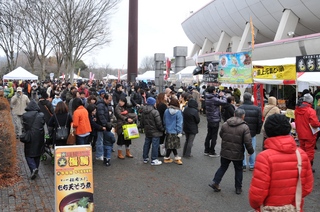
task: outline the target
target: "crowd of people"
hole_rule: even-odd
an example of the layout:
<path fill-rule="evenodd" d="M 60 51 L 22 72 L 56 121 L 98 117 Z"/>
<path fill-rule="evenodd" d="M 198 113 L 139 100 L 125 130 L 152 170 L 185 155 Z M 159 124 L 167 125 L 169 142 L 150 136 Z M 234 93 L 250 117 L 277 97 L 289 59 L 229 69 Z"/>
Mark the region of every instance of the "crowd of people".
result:
<path fill-rule="evenodd" d="M 235 175 L 235 194 L 242 194 L 242 180 L 243 174 L 246 170 L 253 171 L 253 177 L 249 192 L 250 206 L 259 211 L 262 206 L 280 206 L 290 204 L 296 207 L 295 196 L 298 178 L 302 185 L 302 199 L 312 191 L 313 183 L 312 166 L 314 162 L 314 155 L 317 136 L 310 129 L 320 127 L 320 123 L 315 109 L 320 108 L 313 108 L 313 96 L 306 91 L 297 102 L 295 113 L 295 128 L 298 134 L 300 149 L 291 134 L 292 125 L 277 106 L 277 99 L 273 96 L 268 97 L 268 103 L 263 110 L 253 104 L 253 95 L 247 91 L 241 95 L 239 88 L 222 90 L 214 86 L 203 86 L 199 88 L 197 84 L 178 88 L 174 85 L 165 88 L 164 92 L 156 93 L 155 85 L 143 83 L 130 84 L 79 82 L 78 83 L 45 81 L 39 84 L 27 81 L 19 85 L 15 82 L 7 82 L 5 96 L 11 103 L 13 119 L 17 138 L 21 138 L 28 130 L 37 135 L 29 143 L 25 143 L 25 157 L 31 172 L 31 179 L 36 179 L 46 135 L 52 138 L 52 144 L 59 146 L 68 145 L 66 138 L 58 140 L 55 133 L 60 126 L 64 126 L 76 135 L 76 145 L 90 144 L 95 152 L 95 159 L 102 162 L 107 166 L 111 166 L 111 154 L 117 147 L 117 159 L 134 158 L 130 149 L 132 143 L 130 139 L 125 139 L 122 125 L 137 123 L 143 130 L 145 137 L 142 153 L 144 163 L 154 166 L 170 163 L 183 164 L 182 158 L 191 158 L 193 143 L 198 132 L 198 126 L 201 113 L 206 116 L 207 126 L 207 133 L 204 143 L 204 155 L 214 158 L 220 157 L 220 166 L 216 172 L 212 181 L 209 185 L 215 192 L 221 191 L 220 184 L 231 161 L 234 165 Z M 262 130 L 263 136 L 262 152 L 256 156 L 256 137 Z M 302 171 L 299 175 L 297 167 L 298 160 L 296 155 L 298 151 L 302 159 Z M 221 138 L 221 151 L 217 152 L 216 146 L 218 134 Z M 165 147 L 165 154 L 161 155 L 159 147 L 163 143 Z M 182 147 L 182 155 L 178 155 L 178 149 Z M 181 139 L 184 134 L 186 139 L 182 145 Z M 158 159 L 163 156 L 163 160 Z"/>

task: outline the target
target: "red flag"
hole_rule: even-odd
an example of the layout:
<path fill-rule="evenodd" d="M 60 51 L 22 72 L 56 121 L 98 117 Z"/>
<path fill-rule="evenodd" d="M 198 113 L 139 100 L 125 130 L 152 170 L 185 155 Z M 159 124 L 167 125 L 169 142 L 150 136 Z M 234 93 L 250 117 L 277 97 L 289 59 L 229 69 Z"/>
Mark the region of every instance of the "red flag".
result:
<path fill-rule="evenodd" d="M 166 73 L 164 77 L 164 80 L 168 80 L 168 79 L 170 76 L 171 62 L 169 59 L 170 58 L 167 58 L 166 63 Z"/>

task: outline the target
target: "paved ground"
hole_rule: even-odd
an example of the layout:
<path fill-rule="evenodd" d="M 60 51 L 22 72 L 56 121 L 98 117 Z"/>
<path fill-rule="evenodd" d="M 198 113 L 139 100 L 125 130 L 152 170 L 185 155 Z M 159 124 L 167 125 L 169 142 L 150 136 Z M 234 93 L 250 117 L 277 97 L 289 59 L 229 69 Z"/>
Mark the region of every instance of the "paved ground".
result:
<path fill-rule="evenodd" d="M 211 181 L 215 172 L 219 166 L 219 158 L 210 158 L 203 155 L 203 146 L 206 133 L 206 124 L 205 117 L 201 117 L 200 132 L 196 137 L 191 159 L 183 159 L 183 165 L 181 166 L 174 164 L 165 164 L 155 167 L 148 164 L 143 164 L 142 159 L 142 148 L 144 140 L 143 134 L 139 139 L 133 140 L 132 153 L 135 157 L 132 159 L 119 160 L 114 153 L 110 167 L 105 167 L 100 161 L 94 163 L 94 191 L 95 211 L 101 212 L 108 211 L 215 211 L 219 212 L 232 211 L 241 211 L 246 212 L 251 210 L 248 200 L 248 190 L 250 183 L 252 172 L 247 170 L 244 174 L 243 185 L 243 193 L 240 195 L 236 195 L 234 189 L 234 176 L 233 167 L 231 166 L 225 175 L 220 185 L 223 190 L 219 193 L 215 193 L 208 185 Z M 33 181 L 29 180 L 29 171 L 23 156 L 23 145 L 18 143 L 19 172 L 23 180 L 12 187 L 0 189 L 1 200 L 0 201 L 0 210 L 5 211 L 54 211 L 54 191 L 53 187 L 54 183 L 53 166 L 49 159 L 41 164 L 38 178 Z M 316 173 L 315 174 L 314 192 L 305 199 L 305 211 L 310 212 L 320 211 L 320 205 L 319 201 L 320 191 L 320 152 L 317 150 L 315 162 Z M 258 135 L 257 144 L 258 145 L 257 152 L 261 151 L 261 137 Z M 217 150 L 220 151 L 220 138 L 218 140 Z M 320 141 L 318 145 L 320 148 Z"/>

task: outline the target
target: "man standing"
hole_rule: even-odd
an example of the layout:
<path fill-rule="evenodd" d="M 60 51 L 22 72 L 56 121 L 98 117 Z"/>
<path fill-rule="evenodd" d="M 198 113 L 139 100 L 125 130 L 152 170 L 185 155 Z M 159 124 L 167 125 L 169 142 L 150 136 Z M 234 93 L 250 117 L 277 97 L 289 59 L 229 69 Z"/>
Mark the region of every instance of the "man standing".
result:
<path fill-rule="evenodd" d="M 254 151 L 251 142 L 251 138 L 250 131 L 248 126 L 244 120 L 245 115 L 245 111 L 242 109 L 237 109 L 234 115 L 236 116 L 229 118 L 222 126 L 220 132 L 220 136 L 222 140 L 221 147 L 221 158 L 220 162 L 221 164 L 219 168 L 215 174 L 212 184 L 209 184 L 210 187 L 214 189 L 215 193 L 221 191 L 219 185 L 229 165 L 232 161 L 234 166 L 235 172 L 235 184 L 236 194 L 241 194 L 242 190 L 242 181 L 243 177 L 242 166 L 242 161 L 244 157 L 245 147 L 250 155 L 254 153 Z"/>
<path fill-rule="evenodd" d="M 97 102 L 97 109 L 96 114 L 97 120 L 97 124 L 106 128 L 106 130 L 110 131 L 112 127 L 110 120 L 109 109 L 109 107 L 108 107 L 112 100 L 112 96 L 109 94 L 105 94 L 104 98 L 101 100 Z M 99 160 L 103 161 L 103 152 L 104 154 L 103 145 L 103 131 L 97 131 L 96 151 L 96 159 Z"/>
<path fill-rule="evenodd" d="M 219 126 L 221 119 L 220 105 L 224 105 L 228 102 L 222 91 L 218 94 L 214 86 L 210 86 L 207 91 L 208 91 L 205 102 L 206 106 L 207 122 L 207 135 L 205 141 L 205 146 L 204 155 L 212 157 L 220 157 L 218 156 L 220 155 L 215 152 L 215 147 L 218 134 Z"/>
<path fill-rule="evenodd" d="M 23 94 L 22 92 L 22 88 L 18 86 L 16 94 L 11 98 L 11 100 L 12 114 L 15 128 L 16 136 L 18 139 L 22 133 L 22 115 L 26 112 L 25 109 L 29 103 L 30 101 L 27 95 Z"/>
<path fill-rule="evenodd" d="M 312 166 L 313 164 L 314 156 L 315 150 L 314 150 L 316 143 L 317 133 L 313 134 L 310 127 L 315 128 L 320 127 L 320 122 L 319 122 L 317 117 L 316 112 L 312 107 L 313 101 L 313 97 L 308 93 L 303 96 L 303 101 L 301 105 L 296 107 L 295 112 L 295 119 L 296 129 L 300 144 L 301 149 L 302 149 L 306 152 L 311 163 Z"/>
<path fill-rule="evenodd" d="M 262 115 L 261 108 L 257 106 L 253 105 L 252 99 L 252 95 L 250 93 L 246 92 L 245 92 L 243 96 L 244 103 L 238 108 L 245 110 L 246 115 L 244 120 L 245 120 L 249 127 L 251 136 L 252 138 L 252 145 L 255 152 L 256 144 L 256 134 L 260 134 L 260 133 L 262 126 Z M 253 153 L 249 158 L 249 170 L 253 172 L 255 162 L 256 154 L 257 153 Z M 245 172 L 247 164 L 246 158 L 246 154 L 244 156 L 243 165 L 243 169 Z"/>
<path fill-rule="evenodd" d="M 119 100 L 122 96 L 126 97 L 126 95 L 123 91 L 123 88 L 121 84 L 117 84 L 115 88 L 116 88 L 114 92 L 113 93 L 113 104 L 114 108 L 116 107 L 119 101 Z"/>

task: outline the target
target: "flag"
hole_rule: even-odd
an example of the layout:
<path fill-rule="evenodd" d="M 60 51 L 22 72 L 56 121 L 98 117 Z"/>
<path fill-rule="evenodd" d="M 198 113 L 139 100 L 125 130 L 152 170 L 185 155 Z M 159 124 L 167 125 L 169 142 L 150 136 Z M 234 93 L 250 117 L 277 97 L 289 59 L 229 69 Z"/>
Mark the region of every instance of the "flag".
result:
<path fill-rule="evenodd" d="M 251 16 L 250 17 L 250 21 L 251 35 L 252 39 L 251 44 L 252 50 L 254 50 L 254 46 L 255 36 L 254 28 Z"/>
<path fill-rule="evenodd" d="M 168 80 L 168 79 L 170 76 L 171 62 L 169 59 L 170 58 L 167 58 L 166 63 L 166 73 L 164 77 L 164 80 Z"/>

